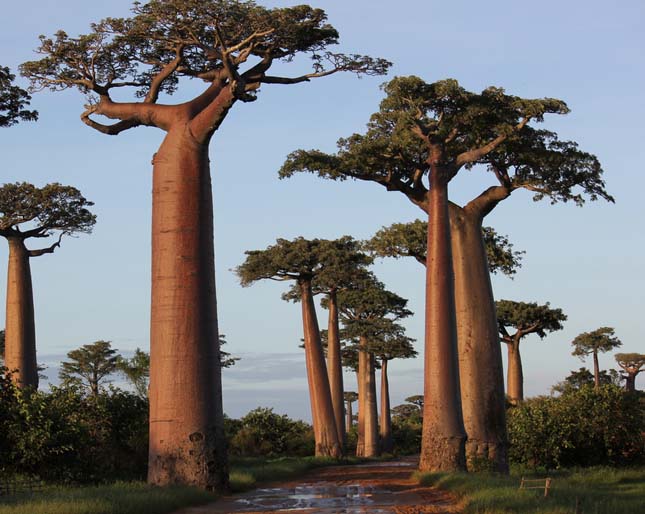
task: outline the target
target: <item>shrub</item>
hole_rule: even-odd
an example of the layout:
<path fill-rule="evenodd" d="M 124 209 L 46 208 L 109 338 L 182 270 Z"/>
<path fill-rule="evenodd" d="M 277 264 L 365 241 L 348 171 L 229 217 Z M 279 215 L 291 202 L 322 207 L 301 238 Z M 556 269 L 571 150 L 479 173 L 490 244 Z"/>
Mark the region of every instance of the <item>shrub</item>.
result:
<path fill-rule="evenodd" d="M 526 401 L 508 411 L 509 438 L 511 445 L 509 455 L 512 461 L 534 467 L 558 468 L 571 466 L 620 465 L 635 463 L 643 459 L 645 455 L 644 443 L 642 433 L 645 429 L 643 406 L 636 394 L 627 394 L 614 385 L 606 385 L 597 390 L 588 385 L 559 397 L 537 397 Z"/>
<path fill-rule="evenodd" d="M 230 439 L 229 448 L 231 454 L 239 456 L 280 456 L 284 455 L 297 456 L 310 455 L 314 453 L 314 440 L 311 426 L 301 421 L 292 420 L 287 416 L 274 413 L 273 409 L 260 407 L 250 412 L 236 423 L 234 419 L 227 422 L 229 430 L 237 430 L 233 433 L 229 432 Z"/>

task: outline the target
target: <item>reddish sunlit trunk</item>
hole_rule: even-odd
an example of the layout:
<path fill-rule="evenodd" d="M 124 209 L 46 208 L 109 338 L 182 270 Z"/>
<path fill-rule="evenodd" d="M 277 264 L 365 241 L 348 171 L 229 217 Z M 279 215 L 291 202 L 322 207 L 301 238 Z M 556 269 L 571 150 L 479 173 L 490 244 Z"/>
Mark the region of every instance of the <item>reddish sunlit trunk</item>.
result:
<path fill-rule="evenodd" d="M 430 189 L 428 195 L 428 228 L 426 278 L 426 304 L 424 369 L 424 402 L 421 453 L 419 467 L 420 471 L 452 471 L 465 470 L 465 433 L 461 409 L 457 347 L 457 338 L 455 312 L 454 281 L 452 262 L 450 229 L 448 211 L 448 194 L 447 181 L 439 175 L 439 170 L 435 169 L 430 173 Z"/>
<path fill-rule="evenodd" d="M 388 372 L 388 360 L 384 359 L 381 362 L 381 400 L 380 423 L 381 450 L 386 453 L 391 453 L 393 449 L 391 418 L 389 389 Z"/>
<path fill-rule="evenodd" d="M 358 372 L 359 378 L 359 412 L 358 441 L 356 455 L 360 457 L 372 457 L 379 455 L 379 444 L 378 423 L 377 402 L 376 393 L 374 355 L 364 350 L 367 346 L 367 341 L 365 337 L 360 337 L 360 347 L 358 359 L 359 370 Z"/>
<path fill-rule="evenodd" d="M 519 341 L 515 341 L 507 343 L 508 351 L 507 391 L 508 398 L 514 405 L 522 401 L 523 401 L 523 375 Z"/>
<path fill-rule="evenodd" d="M 353 420 L 352 403 L 354 402 L 347 401 L 346 404 L 346 433 L 350 432 L 352 428 L 353 424 Z"/>
<path fill-rule="evenodd" d="M 312 400 L 312 412 L 314 412 L 314 434 L 316 438 L 316 456 L 340 457 L 342 453 L 337 431 L 328 378 L 323 349 L 320 339 L 320 335 L 311 288 L 311 282 L 302 278 L 299 282 L 302 306 L 305 352 L 308 363 L 310 394 Z"/>
<path fill-rule="evenodd" d="M 344 391 L 342 369 L 338 311 L 336 293 L 335 291 L 330 291 L 329 296 L 328 308 L 329 312 L 328 333 L 328 344 L 327 353 L 328 357 L 327 366 L 332 402 L 339 441 L 344 449 L 346 442 L 346 437 L 344 421 L 344 400 L 343 393 Z"/>
<path fill-rule="evenodd" d="M 150 437 L 148 482 L 156 485 L 185 484 L 211 490 L 225 490 L 228 486 L 228 469 L 223 428 L 222 398 L 215 285 L 212 198 L 208 153 L 208 141 L 197 143 L 186 125 L 171 128 L 153 161 L 152 262 L 150 397 Z"/>
<path fill-rule="evenodd" d="M 9 238 L 9 257 L 7 281 L 5 342 L 5 365 L 12 374 L 12 380 L 20 387 L 38 388 L 38 384 L 33 296 L 30 266 L 30 258 L 22 238 Z"/>
<path fill-rule="evenodd" d="M 635 383 L 636 377 L 638 373 L 633 373 L 627 372 L 627 374 L 625 377 L 625 391 L 628 392 L 635 392 L 636 390 Z"/>
<path fill-rule="evenodd" d="M 466 455 L 469 468 L 475 471 L 479 460 L 484 459 L 490 462 L 496 471 L 508 473 L 507 438 L 503 371 L 501 351 L 494 300 L 482 231 L 482 218 L 451 205 L 450 214 L 453 261 L 455 280 L 455 297 L 461 401 L 465 429 L 467 434 Z"/>

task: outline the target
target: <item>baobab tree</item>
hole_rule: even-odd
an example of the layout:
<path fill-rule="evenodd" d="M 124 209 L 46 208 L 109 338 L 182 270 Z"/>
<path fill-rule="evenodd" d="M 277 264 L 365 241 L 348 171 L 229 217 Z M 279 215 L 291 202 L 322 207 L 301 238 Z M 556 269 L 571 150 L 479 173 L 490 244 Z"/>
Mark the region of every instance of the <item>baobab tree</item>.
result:
<path fill-rule="evenodd" d="M 228 0 L 151 0 L 146 3 L 135 2 L 130 18 L 107 18 L 91 25 L 90 33 L 73 38 L 61 30 L 52 37 L 41 37 L 39 49 L 42 59 L 22 64 L 21 73 L 30 79 L 34 89 L 66 90 L 74 87 L 90 97 L 80 120 L 101 133 L 112 135 L 140 126 L 153 126 L 167 132 L 153 159 L 150 427 L 148 482 L 155 484 L 182 483 L 210 489 L 227 489 L 228 477 L 221 393 L 221 370 L 219 366 L 214 265 L 212 196 L 208 149 L 211 140 L 235 102 L 253 102 L 263 84 L 297 84 L 343 71 L 369 75 L 383 74 L 390 64 L 385 60 L 331 52 L 328 48 L 338 42 L 338 32 L 328 23 L 325 11 L 307 6 L 268 9 L 250 1 Z M 183 78 L 195 78 L 205 83 L 202 93 L 190 100 L 173 105 L 159 103 L 160 96 L 183 88 Z M 312 57 L 313 71 L 292 77 L 270 75 L 273 66 L 292 62 L 300 53 Z M 117 101 L 113 91 L 133 91 L 133 102 Z"/>
<path fill-rule="evenodd" d="M 381 369 L 380 398 L 381 402 L 380 409 L 380 418 L 379 429 L 381 445 L 381 451 L 387 453 L 391 453 L 393 449 L 392 428 L 389 387 L 388 362 L 394 359 L 402 359 L 415 358 L 417 353 L 412 344 L 414 340 L 404 335 L 404 328 L 400 325 L 392 323 L 389 332 L 382 332 L 378 338 L 378 341 L 372 344 L 373 352 L 380 363 Z"/>
<path fill-rule="evenodd" d="M 346 407 L 346 432 L 348 432 L 352 429 L 353 425 L 353 412 L 352 405 L 358 398 L 358 393 L 351 391 L 347 391 L 343 394 Z"/>
<path fill-rule="evenodd" d="M 80 347 L 67 353 L 68 361 L 62 362 L 59 377 L 62 383 L 68 385 L 75 384 L 87 386 L 91 397 L 98 398 L 101 383 L 110 375 L 117 371 L 120 358 L 116 350 L 111 347 L 111 342 L 101 340 Z"/>
<path fill-rule="evenodd" d="M 56 183 L 48 184 L 40 188 L 31 184 L 25 182 L 4 184 L 0 189 L 0 236 L 6 238 L 9 248 L 6 311 L 5 364 L 12 373 L 12 378 L 21 387 L 38 388 L 38 366 L 36 360 L 36 343 L 33 294 L 30 259 L 53 253 L 60 246 L 63 237 L 83 233 L 90 233 L 96 221 L 96 216 L 87 209 L 94 204 L 85 199 L 78 189 Z M 46 246 L 31 249 L 27 247 L 27 241 L 45 239 L 55 237 L 55 241 Z"/>
<path fill-rule="evenodd" d="M 507 345 L 508 353 L 507 392 L 509 400 L 513 403 L 520 403 L 523 399 L 523 374 L 520 350 L 520 343 L 523 338 L 534 333 L 543 339 L 547 333 L 563 329 L 562 322 L 568 318 L 559 308 L 551 308 L 549 303 L 542 305 L 535 303 L 519 302 L 507 300 L 496 301 L 496 308 L 501 341 Z M 511 333 L 507 331 L 509 327 L 515 328 L 515 332 Z"/>
<path fill-rule="evenodd" d="M 615 336 L 614 329 L 610 327 L 601 327 L 593 331 L 581 333 L 571 343 L 574 348 L 572 355 L 577 356 L 582 360 L 589 355 L 593 355 L 594 375 L 594 386 L 597 390 L 600 386 L 600 372 L 598 358 L 598 352 L 604 353 L 622 346 L 622 342 Z"/>
<path fill-rule="evenodd" d="M 531 100 L 508 95 L 500 88 L 491 87 L 478 94 L 468 92 L 451 79 L 429 84 L 416 77 L 398 77 L 384 85 L 386 96 L 379 111 L 372 116 L 365 135 L 354 134 L 338 141 L 339 153 L 331 155 L 318 151 L 294 151 L 279 172 L 282 178 L 304 170 L 332 180 L 355 179 L 376 182 L 391 191 L 398 191 L 429 215 L 428 248 L 436 248 L 439 253 L 427 251 L 426 348 L 428 395 L 420 466 L 422 470 L 463 469 L 465 465 L 463 446 L 465 435 L 462 421 L 457 368 L 456 338 L 460 344 L 461 390 L 467 393 L 463 400 L 464 417 L 469 430 L 469 455 L 488 457 L 502 471 L 507 470 L 505 418 L 502 367 L 492 291 L 482 236 L 482 219 L 515 190 L 523 188 L 535 192 L 535 199 L 548 197 L 553 201 L 573 201 L 582 204 L 585 198 L 574 190 L 578 187 L 593 200 L 601 197 L 611 200 L 604 190 L 600 166 L 595 156 L 577 150 L 576 143 L 559 141 L 554 133 L 532 128 L 528 122 L 541 122 L 546 113 L 565 114 L 569 110 L 563 101 L 548 98 Z M 488 188 L 480 195 L 462 207 L 447 201 L 448 182 L 463 168 L 474 168 L 477 164 L 491 172 L 499 184 Z"/>
<path fill-rule="evenodd" d="M 406 308 L 407 300 L 386 289 L 373 275 L 369 275 L 360 283 L 355 283 L 355 288 L 338 292 L 338 308 L 343 328 L 341 337 L 346 340 L 351 340 L 358 353 L 358 394 L 359 408 L 357 456 L 368 457 L 378 455 L 380 450 L 378 424 L 375 371 L 376 367 L 375 352 L 388 338 L 404 337 L 403 329 L 395 323 L 397 320 L 405 318 L 413 314 Z M 323 299 L 322 305 L 326 308 L 328 303 Z"/>
<path fill-rule="evenodd" d="M 346 440 L 344 417 L 344 409 L 342 364 L 341 347 L 337 298 L 338 292 L 355 287 L 363 281 L 368 274 L 367 267 L 373 262 L 373 258 L 361 251 L 362 244 L 348 235 L 335 240 L 320 240 L 319 254 L 321 260 L 324 264 L 312 280 L 312 294 L 317 295 L 322 294 L 326 300 L 325 305 L 329 313 L 328 322 L 328 328 L 323 339 L 323 345 L 326 350 L 328 375 L 333 406 L 339 440 L 344 448 Z M 295 286 L 283 297 L 296 301 L 300 300 L 300 288 Z"/>
<path fill-rule="evenodd" d="M 317 239 L 309 240 L 300 237 L 290 241 L 281 238 L 273 245 L 264 250 L 245 251 L 247 257 L 244 263 L 235 269 L 242 286 L 249 286 L 262 279 L 283 280 L 294 280 L 299 288 L 298 294 L 302 308 L 302 313 L 305 355 L 314 433 L 316 444 L 316 455 L 336 457 L 341 456 L 341 446 L 335 419 L 326 365 L 320 337 L 320 332 L 312 292 L 312 283 L 315 277 L 324 267 L 324 253 L 322 249 L 326 247 L 325 242 Z M 290 295 L 286 295 L 285 299 L 290 299 Z"/>
<path fill-rule="evenodd" d="M 418 219 L 407 223 L 394 223 L 390 226 L 381 228 L 371 239 L 365 242 L 366 250 L 379 257 L 390 257 L 394 258 L 411 257 L 425 267 L 427 259 L 427 222 Z M 521 266 L 522 255 L 526 252 L 513 250 L 513 246 L 506 236 L 498 234 L 492 227 L 483 227 L 482 231 L 489 269 L 491 273 L 502 273 L 507 276 L 512 277 Z"/>
<path fill-rule="evenodd" d="M 645 365 L 645 354 L 635 353 L 618 353 L 614 356 L 618 365 L 627 373 L 622 377 L 625 381 L 625 390 L 628 392 L 636 392 L 635 381 L 637 376 Z"/>

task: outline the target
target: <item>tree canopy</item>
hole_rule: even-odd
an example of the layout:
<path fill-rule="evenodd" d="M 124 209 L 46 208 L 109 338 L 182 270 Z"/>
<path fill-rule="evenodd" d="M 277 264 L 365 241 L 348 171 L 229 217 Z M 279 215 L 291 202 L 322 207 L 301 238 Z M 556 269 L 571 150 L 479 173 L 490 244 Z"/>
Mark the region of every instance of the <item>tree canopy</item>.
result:
<path fill-rule="evenodd" d="M 31 97 L 28 92 L 13 84 L 15 77 L 8 67 L 0 66 L 0 127 L 8 127 L 14 125 L 20 121 L 35 121 L 38 117 L 38 112 L 26 109 L 30 103 Z"/>
<path fill-rule="evenodd" d="M 366 249 L 380 257 L 412 257 L 425 266 L 426 262 L 427 238 L 427 221 L 416 220 L 408 223 L 395 223 L 387 227 L 381 228 L 371 239 L 366 242 Z M 492 273 L 501 272 L 508 276 L 513 276 L 521 265 L 523 251 L 514 251 L 513 246 L 506 236 L 498 234 L 492 227 L 483 227 L 483 236 L 487 254 L 489 268 Z"/>
<path fill-rule="evenodd" d="M 605 191 L 601 167 L 596 157 L 579 150 L 575 142 L 560 141 L 555 133 L 532 128 L 528 122 L 541 122 L 546 114 L 565 114 L 570 111 L 563 101 L 551 98 L 526 99 L 506 94 L 502 88 L 490 87 L 477 94 L 463 89 L 455 79 L 448 79 L 428 84 L 417 76 L 395 77 L 383 86 L 386 95 L 378 111 L 371 116 L 366 133 L 339 139 L 337 154 L 329 154 L 316 150 L 291 152 L 279 173 L 282 179 L 298 172 L 310 172 L 327 179 L 338 180 L 355 179 L 376 182 L 391 190 L 400 191 L 423 210 L 427 209 L 428 185 L 424 182 L 434 158 L 430 156 L 433 147 L 441 156 L 441 164 L 451 179 L 460 169 L 483 165 L 500 186 L 490 187 L 469 204 L 485 215 L 514 190 L 523 188 L 533 192 L 535 201 L 547 197 L 553 201 L 583 203 L 585 193 L 592 201 L 600 197 L 614 201 Z"/>
<path fill-rule="evenodd" d="M 122 374 L 133 386 L 137 395 L 142 398 L 148 398 L 148 391 L 150 368 L 150 354 L 137 348 L 134 354 L 131 358 L 125 358 L 119 355 L 116 361 L 116 370 Z"/>
<path fill-rule="evenodd" d="M 585 367 L 581 367 L 576 371 L 571 371 L 570 375 L 565 378 L 564 381 L 559 382 L 551 388 L 552 393 L 568 394 L 568 393 L 579 390 L 583 387 L 594 385 L 594 374 Z M 619 385 L 621 379 L 615 370 L 602 370 L 599 374 L 599 378 L 601 385 L 609 385 L 607 384 Z"/>
<path fill-rule="evenodd" d="M 56 183 L 48 184 L 40 188 L 27 182 L 6 183 L 0 187 L 0 235 L 9 238 L 46 238 L 52 235 L 58 234 L 60 240 L 63 236 L 78 233 L 90 233 L 96 221 L 96 216 L 87 209 L 94 204 L 83 197 L 79 190 L 71 186 L 66 186 Z M 55 243 L 50 249 L 56 247 L 59 243 Z"/>
<path fill-rule="evenodd" d="M 90 389 L 90 393 L 94 396 L 98 396 L 100 383 L 109 375 L 113 373 L 117 370 L 117 364 L 119 357 L 116 350 L 111 347 L 111 342 L 101 340 L 83 346 L 67 353 L 68 361 L 62 362 L 59 377 L 64 384 L 79 383 L 85 384 Z"/>
<path fill-rule="evenodd" d="M 614 357 L 619 366 L 628 373 L 632 374 L 636 374 L 640 373 L 645 365 L 645 354 L 637 353 L 616 353 Z"/>
<path fill-rule="evenodd" d="M 613 350 L 615 348 L 622 346 L 622 343 L 615 335 L 614 329 L 610 327 L 601 327 L 593 331 L 581 333 L 572 341 L 573 350 L 572 355 L 577 356 L 584 360 L 585 356 Z"/>
<path fill-rule="evenodd" d="M 325 11 L 305 5 L 285 8 L 265 8 L 249 0 L 152 0 L 146 3 L 135 2 L 129 18 L 107 18 L 92 24 L 89 33 L 72 37 L 61 29 L 51 37 L 41 36 L 38 52 L 44 56 L 39 60 L 23 63 L 21 73 L 31 80 L 32 88 L 59 91 L 75 87 L 89 97 L 89 106 L 81 117 L 88 126 L 108 134 L 115 134 L 135 126 L 146 125 L 167 129 L 171 121 L 167 116 L 169 110 L 155 105 L 161 93 L 174 94 L 182 77 L 195 78 L 212 84 L 220 92 L 223 86 L 229 87 L 233 100 L 254 101 L 261 84 L 293 84 L 343 71 L 372 75 L 385 73 L 390 65 L 387 61 L 354 54 L 333 53 L 328 48 L 338 43 L 338 31 L 328 23 Z M 300 53 L 311 57 L 312 71 L 293 77 L 272 76 L 267 73 L 275 62 L 290 62 Z M 128 88 L 142 101 L 135 104 L 115 102 L 111 97 L 112 91 Z M 94 113 L 121 121 L 111 125 L 105 125 L 91 118 Z M 203 109 L 215 100 L 208 95 L 202 95 L 198 110 L 209 116 Z M 222 115 L 219 119 L 210 119 L 208 131 L 213 132 L 222 120 Z"/>
<path fill-rule="evenodd" d="M 501 300 L 496 302 L 496 308 L 500 332 L 503 342 L 509 343 L 532 333 L 537 334 L 540 338 L 544 338 L 548 332 L 560 330 L 563 328 L 562 322 L 567 320 L 567 316 L 558 308 L 551 308 L 548 302 L 543 305 L 539 305 L 535 302 L 519 302 L 507 300 Z M 509 333 L 507 327 L 511 327 L 517 330 L 513 335 Z"/>

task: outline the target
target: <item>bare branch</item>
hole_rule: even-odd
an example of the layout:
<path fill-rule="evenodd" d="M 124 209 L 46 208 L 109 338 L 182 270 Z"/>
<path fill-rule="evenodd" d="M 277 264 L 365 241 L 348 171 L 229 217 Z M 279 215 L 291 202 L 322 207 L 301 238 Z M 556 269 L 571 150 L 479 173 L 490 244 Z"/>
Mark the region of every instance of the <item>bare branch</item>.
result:
<path fill-rule="evenodd" d="M 63 236 L 67 233 L 62 231 L 59 236 L 58 241 L 54 243 L 50 246 L 42 249 L 32 250 L 28 250 L 28 257 L 36 257 L 41 256 L 45 254 L 49 254 L 54 253 L 55 249 L 59 247 Z"/>

